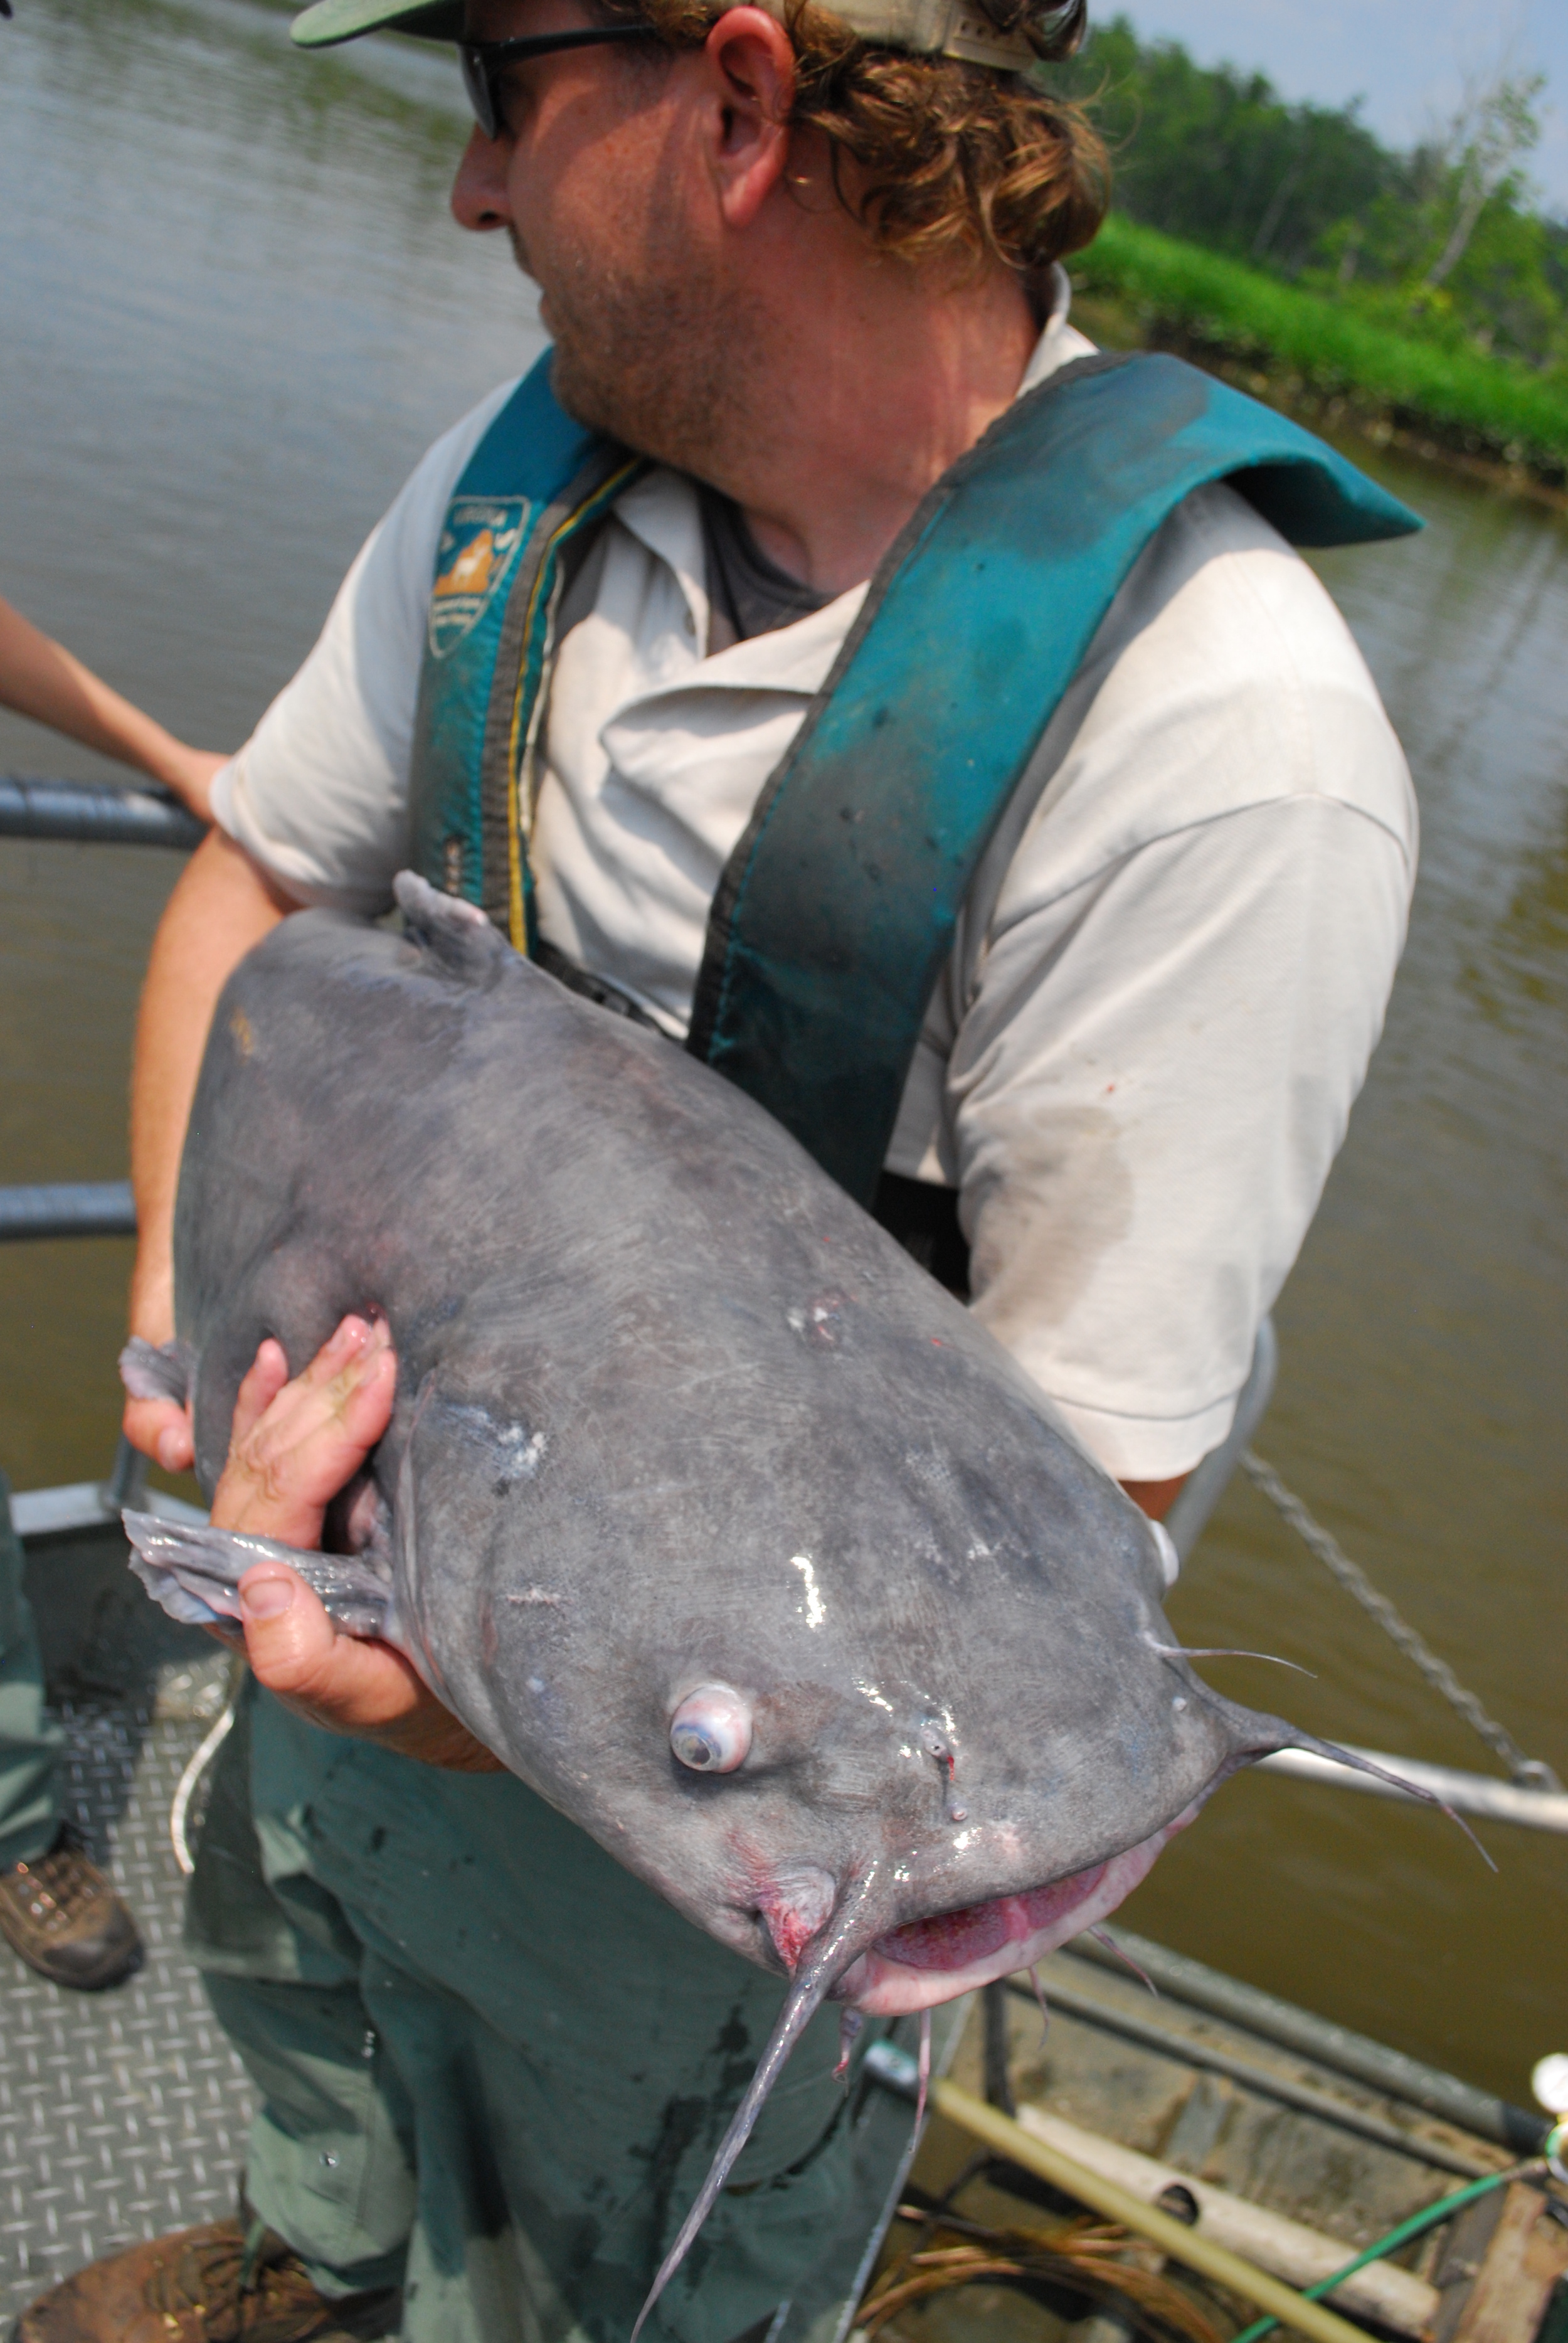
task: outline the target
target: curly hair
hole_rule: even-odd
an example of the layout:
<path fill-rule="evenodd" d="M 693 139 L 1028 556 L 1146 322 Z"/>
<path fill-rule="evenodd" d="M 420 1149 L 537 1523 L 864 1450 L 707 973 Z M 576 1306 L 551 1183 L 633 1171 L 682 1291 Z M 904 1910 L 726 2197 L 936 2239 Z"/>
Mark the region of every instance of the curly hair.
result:
<path fill-rule="evenodd" d="M 794 48 L 798 80 L 791 123 L 818 129 L 829 142 L 836 191 L 880 250 L 915 261 L 947 260 L 979 267 L 993 260 L 1030 277 L 1093 240 L 1110 201 L 1110 167 L 1105 147 L 1081 108 L 1051 94 L 1028 71 L 1013 72 L 870 44 L 815 0 L 783 0 L 782 15 Z M 1000 35 L 1021 35 L 1041 64 L 1070 55 L 1083 36 L 1088 0 L 974 0 L 975 8 Z M 613 19 L 648 22 L 668 47 L 687 48 L 701 45 L 721 11 L 715 0 L 600 0 L 599 13 Z"/>

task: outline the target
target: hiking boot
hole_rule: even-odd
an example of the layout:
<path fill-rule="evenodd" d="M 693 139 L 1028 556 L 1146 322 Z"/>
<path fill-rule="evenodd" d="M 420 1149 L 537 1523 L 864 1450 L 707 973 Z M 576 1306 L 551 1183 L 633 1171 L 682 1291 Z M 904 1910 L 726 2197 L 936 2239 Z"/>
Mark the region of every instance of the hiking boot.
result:
<path fill-rule="evenodd" d="M 103 1873 L 88 1859 L 78 1832 L 65 1823 L 48 1852 L 30 1862 L 18 1863 L 0 1873 L 0 1932 L 23 1961 L 54 1984 L 80 1990 L 97 1990 L 118 1983 L 141 1965 L 142 1946 L 132 1913 Z"/>
<path fill-rule="evenodd" d="M 140 2244 L 89 2266 L 61 2283 L 19 2316 L 11 2343 L 366 2343 L 395 2333 L 400 2322 L 400 2295 L 395 2288 L 332 2300 L 319 2294 L 293 2251 L 258 2219 L 241 2214 Z"/>

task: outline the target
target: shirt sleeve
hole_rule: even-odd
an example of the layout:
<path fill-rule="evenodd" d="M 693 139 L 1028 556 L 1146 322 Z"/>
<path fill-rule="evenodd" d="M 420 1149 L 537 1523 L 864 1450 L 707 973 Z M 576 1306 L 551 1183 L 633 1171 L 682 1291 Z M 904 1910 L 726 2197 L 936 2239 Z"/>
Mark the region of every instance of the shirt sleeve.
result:
<path fill-rule="evenodd" d="M 407 859 L 409 779 L 413 733 L 437 546 L 447 502 L 475 446 L 516 385 L 508 382 L 431 447 L 359 553 L 339 588 L 321 635 L 304 664 L 267 709 L 251 738 L 215 779 L 214 818 L 296 901 L 377 915 L 390 904 L 392 880 Z"/>
<path fill-rule="evenodd" d="M 1148 844 L 1055 910 L 1070 923 L 1070 942 L 1026 977 L 1031 939 L 1017 930 L 988 974 L 988 990 L 1022 980 L 1004 1035 L 979 1003 L 950 1075 L 963 1093 L 955 1119 L 976 1312 L 1049 1393 L 1089 1450 L 1119 1478 L 1159 1480 L 1188 1471 L 1227 1435 L 1260 1325 L 1277 1296 L 1312 1221 L 1378 1034 L 1405 929 L 1410 872 L 1398 840 L 1362 813 L 1323 797 L 1274 800 Z"/>

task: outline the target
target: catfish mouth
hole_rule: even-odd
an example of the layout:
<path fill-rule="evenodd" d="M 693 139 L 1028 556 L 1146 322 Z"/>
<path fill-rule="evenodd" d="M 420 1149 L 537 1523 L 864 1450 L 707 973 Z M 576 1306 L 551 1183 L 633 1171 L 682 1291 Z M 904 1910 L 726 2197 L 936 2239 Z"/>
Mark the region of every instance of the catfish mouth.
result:
<path fill-rule="evenodd" d="M 1106 1917 L 1141 1882 L 1170 1839 L 1195 1816 L 1195 1804 L 1134 1848 L 1045 1886 L 912 1922 L 876 1939 L 839 1979 L 833 1996 L 869 2015 L 899 2016 L 927 2009 L 1030 1966 L 1048 1952 Z"/>

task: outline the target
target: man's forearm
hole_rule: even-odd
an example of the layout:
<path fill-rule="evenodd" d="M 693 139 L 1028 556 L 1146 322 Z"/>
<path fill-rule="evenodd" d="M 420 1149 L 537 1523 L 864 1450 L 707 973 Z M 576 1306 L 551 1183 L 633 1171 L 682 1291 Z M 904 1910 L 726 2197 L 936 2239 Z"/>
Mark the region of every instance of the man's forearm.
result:
<path fill-rule="evenodd" d="M 131 1155 L 140 1235 L 131 1297 L 131 1330 L 156 1344 L 173 1334 L 171 1222 L 185 1131 L 213 1009 L 232 968 L 291 908 L 251 860 L 221 831 L 215 831 L 199 846 L 171 897 L 156 936 L 140 1007 L 132 1086 Z"/>
<path fill-rule="evenodd" d="M 0 703 L 103 754 L 133 766 L 173 788 L 203 820 L 209 819 L 208 789 L 212 776 L 224 761 L 220 756 L 191 748 L 117 692 L 5 602 L 0 600 Z"/>

